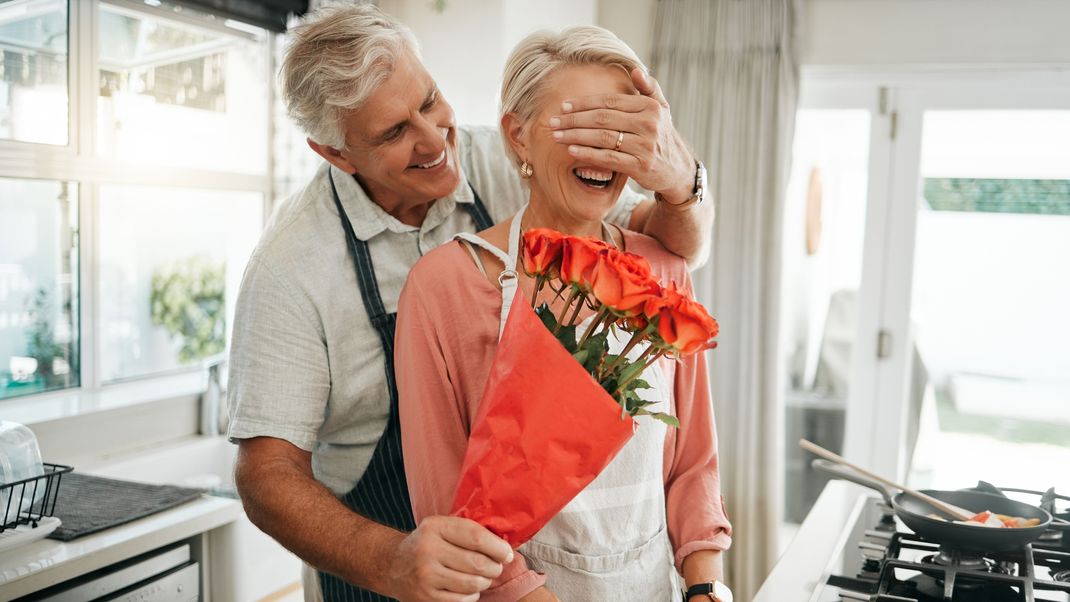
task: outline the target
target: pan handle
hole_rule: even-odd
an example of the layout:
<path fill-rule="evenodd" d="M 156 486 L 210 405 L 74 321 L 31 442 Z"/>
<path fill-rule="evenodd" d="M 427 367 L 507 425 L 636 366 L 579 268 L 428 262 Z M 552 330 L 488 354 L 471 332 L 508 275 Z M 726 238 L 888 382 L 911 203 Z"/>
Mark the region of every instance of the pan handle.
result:
<path fill-rule="evenodd" d="M 865 477 L 845 466 L 820 458 L 816 458 L 811 461 L 812 467 L 833 477 L 849 481 L 875 490 L 881 494 L 888 506 L 893 506 L 892 501 L 893 493 L 881 484 Z"/>

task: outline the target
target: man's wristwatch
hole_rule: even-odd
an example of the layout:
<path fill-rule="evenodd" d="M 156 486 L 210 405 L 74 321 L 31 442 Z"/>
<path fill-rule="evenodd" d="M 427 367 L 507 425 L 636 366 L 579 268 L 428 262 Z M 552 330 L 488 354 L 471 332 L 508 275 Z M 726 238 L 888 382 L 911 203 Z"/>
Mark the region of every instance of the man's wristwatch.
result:
<path fill-rule="evenodd" d="M 678 210 L 686 208 L 703 202 L 705 196 L 707 185 L 707 173 L 705 167 L 700 161 L 696 160 L 696 169 L 693 187 L 691 196 L 686 200 L 680 203 L 670 203 L 659 193 L 655 192 L 655 200 L 663 205 Z"/>
<path fill-rule="evenodd" d="M 690 602 L 693 600 L 719 602 L 733 602 L 733 596 L 731 591 L 724 583 L 715 580 L 711 582 L 698 584 L 692 586 L 688 588 L 685 594 L 685 601 Z"/>

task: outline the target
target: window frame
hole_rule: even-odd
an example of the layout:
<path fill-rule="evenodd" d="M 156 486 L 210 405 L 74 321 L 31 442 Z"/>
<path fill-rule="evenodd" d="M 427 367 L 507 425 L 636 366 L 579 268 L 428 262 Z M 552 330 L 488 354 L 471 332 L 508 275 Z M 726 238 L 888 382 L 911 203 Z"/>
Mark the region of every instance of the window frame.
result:
<path fill-rule="evenodd" d="M 66 146 L 0 139 L 0 177 L 74 182 L 78 191 L 79 266 L 78 264 L 80 384 L 70 388 L 0 399 L 4 414 L 27 423 L 55 420 L 84 413 L 173 398 L 186 398 L 205 389 L 204 369 L 199 363 L 179 370 L 130 378 L 106 384 L 101 381 L 98 360 L 101 349 L 98 324 L 99 192 L 101 185 L 130 185 L 254 192 L 262 195 L 261 229 L 271 213 L 274 195 L 274 125 L 276 88 L 269 83 L 264 115 L 268 141 L 263 174 L 258 175 L 187 168 L 160 167 L 98 157 L 96 147 L 98 80 L 97 54 L 99 14 L 104 4 L 156 18 L 175 21 L 239 37 L 255 38 L 244 23 L 229 27 L 224 20 L 208 20 L 187 13 L 176 15 L 170 11 L 131 0 L 68 0 L 68 141 Z M 273 83 L 279 34 L 265 30 L 264 81 Z M 33 411 L 39 403 L 41 412 Z"/>

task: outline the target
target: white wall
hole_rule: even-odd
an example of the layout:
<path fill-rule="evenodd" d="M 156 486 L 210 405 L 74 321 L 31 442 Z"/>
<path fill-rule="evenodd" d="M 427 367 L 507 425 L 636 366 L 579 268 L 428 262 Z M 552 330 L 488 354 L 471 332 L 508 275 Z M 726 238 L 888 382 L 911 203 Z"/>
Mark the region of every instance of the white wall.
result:
<path fill-rule="evenodd" d="M 1063 0 L 805 0 L 800 23 L 800 54 L 803 65 L 900 65 L 921 64 L 932 65 L 965 64 L 969 65 L 1070 63 L 1070 36 L 1065 35 L 1070 19 L 1070 3 Z"/>
<path fill-rule="evenodd" d="M 799 29 L 801 62 L 805 65 L 866 65 L 1031 64 L 1070 63 L 1070 36 L 1065 35 L 1070 19 L 1070 3 L 1065 0 L 801 0 Z M 601 0 L 596 23 L 617 33 L 647 62 L 650 58 L 656 0 Z"/>
<path fill-rule="evenodd" d="M 612 31 L 633 49 L 643 62 L 649 66 L 651 57 L 656 9 L 656 0 L 603 0 L 598 4 L 597 19 L 596 24 Z"/>
<path fill-rule="evenodd" d="M 1070 64 L 1070 38 L 1064 31 L 1070 20 L 1070 0 L 800 0 L 799 42 L 801 61 L 804 66 L 870 66 L 1027 65 Z M 380 0 L 379 5 L 412 28 L 423 47 L 424 61 L 454 107 L 461 123 L 496 124 L 498 87 L 504 61 L 510 49 L 524 34 L 543 27 L 556 28 L 582 23 L 595 23 L 616 33 L 650 64 L 657 0 L 449 0 L 443 13 L 436 12 L 427 0 Z"/>
<path fill-rule="evenodd" d="M 501 74 L 509 52 L 522 37 L 538 29 L 560 29 L 569 25 L 595 23 L 597 0 L 543 0 L 536 2 L 521 0 L 449 0 L 440 14 L 425 0 L 382 0 L 379 4 L 382 9 L 398 18 L 412 29 L 421 45 L 424 63 L 455 110 L 459 123 L 496 125 Z"/>

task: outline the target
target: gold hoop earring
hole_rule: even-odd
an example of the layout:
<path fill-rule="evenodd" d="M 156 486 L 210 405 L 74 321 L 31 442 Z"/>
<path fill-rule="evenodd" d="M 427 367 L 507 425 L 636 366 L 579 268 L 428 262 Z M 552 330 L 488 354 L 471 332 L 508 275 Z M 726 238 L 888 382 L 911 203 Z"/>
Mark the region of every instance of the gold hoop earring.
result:
<path fill-rule="evenodd" d="M 520 174 L 522 178 L 528 179 L 533 175 L 534 171 L 531 165 L 525 160 L 520 167 Z"/>

